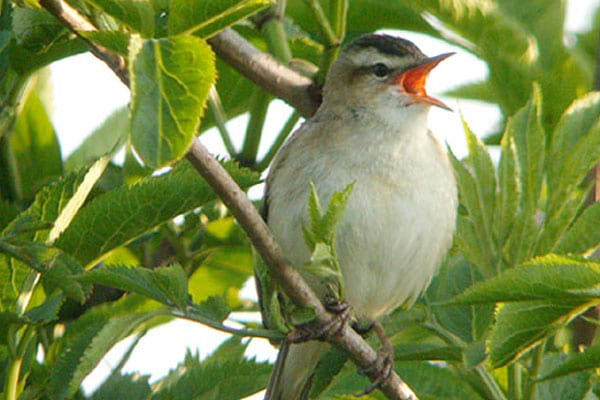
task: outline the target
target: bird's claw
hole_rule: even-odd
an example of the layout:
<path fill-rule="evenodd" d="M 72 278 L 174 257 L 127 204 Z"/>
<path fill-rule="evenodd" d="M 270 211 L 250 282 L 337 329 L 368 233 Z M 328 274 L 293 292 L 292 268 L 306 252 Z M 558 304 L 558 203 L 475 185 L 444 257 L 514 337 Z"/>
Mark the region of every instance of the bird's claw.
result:
<path fill-rule="evenodd" d="M 336 316 L 323 326 L 314 327 L 314 324 L 310 323 L 298 325 L 296 331 L 290 332 L 287 336 L 287 340 L 292 343 L 301 343 L 313 340 L 327 341 L 340 333 L 350 320 L 350 305 L 344 301 L 340 301 L 331 299 L 326 299 L 324 305 L 327 310 Z"/>

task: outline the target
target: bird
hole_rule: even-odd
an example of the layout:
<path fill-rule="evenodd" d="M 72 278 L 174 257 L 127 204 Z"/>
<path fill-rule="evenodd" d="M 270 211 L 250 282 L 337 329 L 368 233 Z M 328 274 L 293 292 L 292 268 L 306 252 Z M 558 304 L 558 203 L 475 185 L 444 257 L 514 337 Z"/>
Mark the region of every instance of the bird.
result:
<path fill-rule="evenodd" d="M 427 94 L 425 87 L 428 73 L 453 52 L 427 58 L 413 42 L 393 35 L 370 33 L 361 35 L 343 47 L 328 73 L 323 86 L 322 102 L 314 115 L 308 119 L 291 135 L 275 157 L 267 175 L 262 210 L 268 226 L 292 264 L 299 268 L 310 260 L 310 253 L 303 239 L 302 226 L 308 222 L 308 199 L 312 182 L 321 201 L 326 205 L 333 195 L 350 184 L 354 185 L 336 233 L 335 245 L 345 285 L 345 299 L 351 308 L 352 319 L 364 324 L 377 321 L 401 305 L 410 305 L 427 287 L 438 270 L 452 244 L 458 201 L 456 181 L 445 148 L 428 128 L 428 114 L 432 106 L 450 109 L 445 103 Z M 312 375 L 320 359 L 329 349 L 329 344 L 320 340 L 288 345 L 285 352 L 280 350 L 276 364 L 280 370 L 270 378 L 265 400 L 308 400 Z M 308 281 L 319 296 L 326 296 L 318 282 Z"/>

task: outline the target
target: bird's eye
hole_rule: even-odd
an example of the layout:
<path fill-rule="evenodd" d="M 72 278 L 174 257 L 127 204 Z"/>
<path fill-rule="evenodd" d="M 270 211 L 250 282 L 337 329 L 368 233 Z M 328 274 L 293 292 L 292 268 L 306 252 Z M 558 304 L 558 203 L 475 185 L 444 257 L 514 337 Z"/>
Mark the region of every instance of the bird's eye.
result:
<path fill-rule="evenodd" d="M 379 78 L 383 78 L 387 76 L 389 73 L 389 69 L 385 64 L 381 63 L 377 63 L 372 66 L 372 71 L 375 76 Z"/>

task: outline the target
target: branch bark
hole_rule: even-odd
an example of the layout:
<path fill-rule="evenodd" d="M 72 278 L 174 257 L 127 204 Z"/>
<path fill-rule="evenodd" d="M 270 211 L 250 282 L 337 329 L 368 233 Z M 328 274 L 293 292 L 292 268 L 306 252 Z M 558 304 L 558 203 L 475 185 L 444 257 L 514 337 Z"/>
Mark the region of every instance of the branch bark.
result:
<path fill-rule="evenodd" d="M 275 279 L 292 301 L 300 306 L 314 308 L 316 315 L 315 325 L 322 326 L 328 325 L 338 316 L 329 313 L 311 288 L 304 280 L 296 268 L 289 264 L 283 252 L 256 209 L 245 194 L 221 165 L 196 138 L 193 142 L 186 158 L 211 186 L 246 232 Z M 317 108 L 318 102 L 309 92 L 312 82 L 276 61 L 271 57 L 259 51 L 234 32 L 227 29 L 210 40 L 216 51 L 225 61 L 229 62 L 242 73 L 279 97 L 287 101 L 305 115 L 311 115 Z M 368 377 L 373 381 L 377 380 L 376 371 L 370 367 L 376 362 L 377 353 L 347 324 L 334 337 L 326 338 L 329 342 L 348 354 L 355 364 L 361 369 L 368 372 Z M 41 5 L 65 24 L 76 34 L 80 31 L 92 31 L 97 30 L 79 12 L 61 0 L 40 0 Z M 390 400 L 419 400 L 408 386 L 394 371 L 381 382 L 380 389 Z M 128 87 L 129 77 L 125 61 L 108 50 L 86 40 L 89 44 L 93 54 L 106 63 Z"/>

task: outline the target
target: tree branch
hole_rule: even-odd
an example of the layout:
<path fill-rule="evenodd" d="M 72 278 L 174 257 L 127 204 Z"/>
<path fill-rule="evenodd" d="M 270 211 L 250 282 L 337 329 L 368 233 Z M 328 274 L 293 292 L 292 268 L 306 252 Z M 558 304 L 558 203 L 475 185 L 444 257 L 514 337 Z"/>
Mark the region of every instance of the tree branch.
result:
<path fill-rule="evenodd" d="M 232 29 L 226 29 L 208 40 L 217 55 L 245 76 L 277 97 L 281 98 L 301 113 L 305 117 L 313 115 L 320 102 L 312 81 L 308 78 L 287 67 L 268 54 L 259 50 Z"/>
<path fill-rule="evenodd" d="M 285 255 L 254 206 L 243 191 L 196 137 L 186 158 L 213 188 L 248 235 L 256 249 L 264 260 L 274 278 L 293 302 L 299 306 L 314 308 L 316 315 L 316 323 L 320 326 L 329 325 L 333 318 L 338 318 L 327 311 L 312 289 L 304 280 L 296 268 L 287 262 Z M 281 98 L 298 108 L 306 115 L 310 115 L 316 108 L 316 102 L 312 100 L 307 91 L 311 84 L 308 80 L 283 66 L 264 53 L 257 54 L 258 51 L 241 37 L 230 30 L 225 30 L 210 40 L 218 54 L 241 72 Z M 329 342 L 348 354 L 355 364 L 364 371 L 368 371 L 368 377 L 373 381 L 377 380 L 376 371 L 370 367 L 376 362 L 377 353 L 347 324 L 334 337 L 326 338 Z M 40 4 L 64 23 L 77 34 L 79 30 L 92 31 L 96 28 L 85 20 L 77 11 L 61 0 L 40 0 Z M 390 400 L 419 400 L 406 383 L 402 381 L 396 373 L 392 372 L 381 384 L 380 389 Z M 124 83 L 128 84 L 129 76 L 123 59 L 87 40 L 92 50 L 93 54 L 105 62 Z M 302 99 L 293 98 L 298 94 Z"/>

